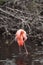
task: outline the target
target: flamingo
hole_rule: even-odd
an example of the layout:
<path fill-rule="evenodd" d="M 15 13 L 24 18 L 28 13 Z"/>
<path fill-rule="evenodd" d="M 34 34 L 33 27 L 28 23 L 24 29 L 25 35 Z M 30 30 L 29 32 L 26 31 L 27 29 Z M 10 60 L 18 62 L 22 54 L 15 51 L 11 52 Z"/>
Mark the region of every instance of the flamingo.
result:
<path fill-rule="evenodd" d="M 25 42 L 27 39 L 27 35 L 25 30 L 21 29 L 20 29 L 16 32 L 15 37 L 16 42 L 17 41 L 19 47 L 19 51 L 21 54 L 21 46 L 24 46 L 24 48 L 26 52 L 27 55 L 28 53 L 27 49 L 25 43 Z"/>

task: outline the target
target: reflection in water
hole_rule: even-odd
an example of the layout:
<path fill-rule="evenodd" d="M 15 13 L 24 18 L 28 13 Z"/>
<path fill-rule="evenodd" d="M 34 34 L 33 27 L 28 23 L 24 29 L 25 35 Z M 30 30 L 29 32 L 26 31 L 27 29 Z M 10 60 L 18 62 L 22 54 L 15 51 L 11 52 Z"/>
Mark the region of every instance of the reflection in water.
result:
<path fill-rule="evenodd" d="M 16 57 L 15 55 L 15 57 L 11 59 L 1 60 L 0 61 L 0 65 L 31 65 L 31 58 L 27 56 L 20 56 Z"/>
<path fill-rule="evenodd" d="M 16 57 L 16 54 L 13 58 L 12 56 L 12 59 L 8 59 L 10 58 L 4 60 L 0 60 L 0 65 L 43 65 L 43 55 L 39 56 L 41 55 L 36 55 L 35 57 L 31 57 L 31 54 L 30 56 L 28 55 L 29 56 L 23 55 L 22 56 L 18 55 Z M 42 57 L 41 58 L 41 56 L 42 56 Z"/>
<path fill-rule="evenodd" d="M 3 40 L 3 38 L 0 37 L 0 65 L 43 65 L 43 47 L 41 46 L 41 47 L 39 46 L 39 47 L 36 46 L 36 48 L 33 50 L 38 49 L 39 49 L 33 52 L 32 54 L 31 52 L 29 51 L 30 55 L 26 56 L 25 54 L 22 54 L 22 55 L 18 55 L 18 46 L 16 45 L 16 43 L 13 44 L 11 46 L 4 43 L 5 42 L 5 40 Z M 28 49 L 29 50 L 29 48 Z M 3 41 L 2 40 L 3 40 Z M 24 49 L 23 49 L 24 50 Z M 14 54 L 14 55 L 13 54 Z M 8 58 L 8 59 L 7 58 Z"/>
<path fill-rule="evenodd" d="M 31 65 L 32 61 L 32 58 L 29 56 L 24 56 L 26 55 L 16 58 L 16 64 L 19 65 Z"/>
<path fill-rule="evenodd" d="M 25 65 L 25 63 L 23 59 L 21 58 L 22 59 L 19 58 L 16 62 L 17 65 Z"/>

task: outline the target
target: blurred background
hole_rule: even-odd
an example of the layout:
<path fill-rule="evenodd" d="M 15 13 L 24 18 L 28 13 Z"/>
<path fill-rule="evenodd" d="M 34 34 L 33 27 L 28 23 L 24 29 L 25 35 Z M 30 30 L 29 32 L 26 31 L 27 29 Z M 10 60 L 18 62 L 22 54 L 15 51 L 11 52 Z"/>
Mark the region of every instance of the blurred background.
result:
<path fill-rule="evenodd" d="M 39 65 L 43 65 L 43 0 L 0 0 L 0 65 L 30 65 L 28 64 L 33 65 L 37 65 L 35 64 Z M 28 50 L 29 54 L 27 57 L 24 53 L 25 51 L 23 46 L 22 48 L 22 53 L 23 54 L 19 55 L 19 50 L 17 42 L 14 40 L 16 31 L 21 28 L 24 29 L 27 33 L 27 37 L 28 37 L 27 41 L 25 43 Z"/>

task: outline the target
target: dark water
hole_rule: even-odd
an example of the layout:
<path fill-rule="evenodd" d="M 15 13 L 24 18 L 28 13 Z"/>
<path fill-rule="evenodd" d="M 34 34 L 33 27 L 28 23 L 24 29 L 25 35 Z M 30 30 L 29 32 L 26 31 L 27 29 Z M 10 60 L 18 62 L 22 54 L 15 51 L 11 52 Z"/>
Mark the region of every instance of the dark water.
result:
<path fill-rule="evenodd" d="M 35 47 L 33 47 L 34 49 L 32 49 L 31 47 L 28 47 L 28 45 L 27 45 L 27 48 L 29 53 L 28 55 L 24 54 L 25 53 L 24 48 L 22 48 L 22 54 L 19 54 L 18 46 L 16 42 L 13 43 L 13 44 L 9 45 L 8 44 L 5 44 L 5 40 L 3 40 L 3 38 L 0 38 L 0 65 L 43 65 L 43 46 L 38 46 L 36 45 Z M 2 41 L 3 40 L 3 41 Z M 34 46 L 34 45 L 33 45 Z"/>

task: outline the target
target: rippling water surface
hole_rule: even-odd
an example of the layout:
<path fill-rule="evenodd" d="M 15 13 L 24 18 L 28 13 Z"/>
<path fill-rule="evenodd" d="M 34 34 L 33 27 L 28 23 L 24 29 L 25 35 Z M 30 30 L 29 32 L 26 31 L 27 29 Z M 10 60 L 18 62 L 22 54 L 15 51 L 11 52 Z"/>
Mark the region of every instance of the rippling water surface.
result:
<path fill-rule="evenodd" d="M 18 47 L 17 43 L 14 42 L 14 44 L 10 45 L 5 44 L 3 40 L 2 42 L 3 39 L 1 39 L 0 42 L 0 65 L 43 65 L 43 46 L 35 46 L 37 47 L 33 49 L 35 50 L 31 49 L 31 47 L 28 47 L 28 44 L 27 47 L 29 53 L 30 54 L 26 55 L 23 47 L 22 52 L 22 54 L 19 54 Z"/>

